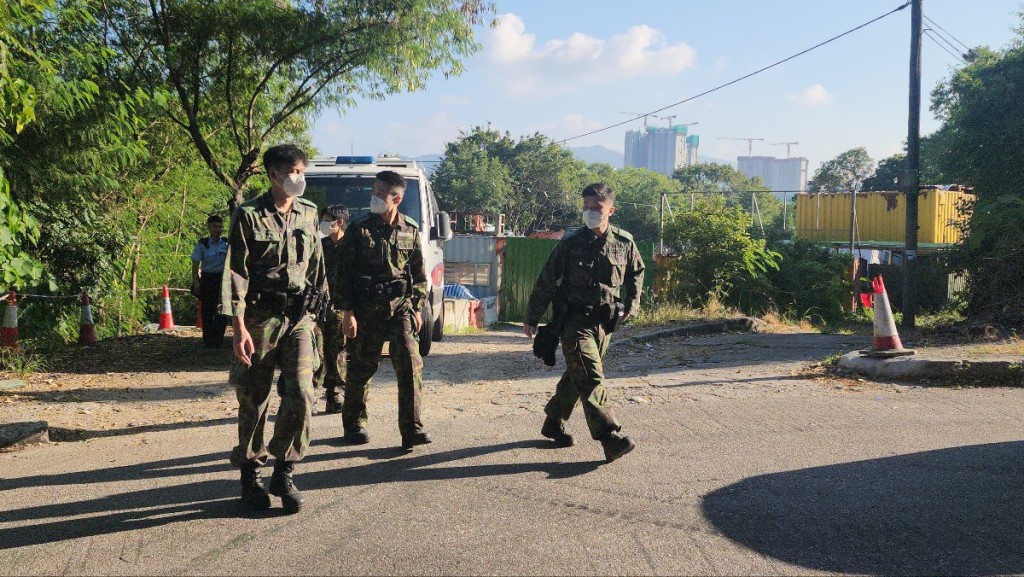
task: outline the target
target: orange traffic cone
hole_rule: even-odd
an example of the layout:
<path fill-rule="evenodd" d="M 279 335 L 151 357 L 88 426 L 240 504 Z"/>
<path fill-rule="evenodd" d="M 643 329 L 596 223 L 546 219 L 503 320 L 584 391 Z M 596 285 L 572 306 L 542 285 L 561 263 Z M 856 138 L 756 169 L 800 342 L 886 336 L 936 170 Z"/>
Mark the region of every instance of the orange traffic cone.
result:
<path fill-rule="evenodd" d="M 97 341 L 91 308 L 91 302 L 89 296 L 83 291 L 81 299 L 80 333 L 79 335 L 78 344 L 87 346 L 95 344 Z"/>
<path fill-rule="evenodd" d="M 20 347 L 17 324 L 18 309 L 17 308 L 17 296 L 15 291 L 11 290 L 7 300 L 7 304 L 0 333 L 0 348 L 10 348 L 17 351 Z"/>
<path fill-rule="evenodd" d="M 882 276 L 878 275 L 874 280 L 872 284 L 874 295 L 874 332 L 872 349 L 860 351 L 863 356 L 886 358 L 916 354 L 914 350 L 904 348 L 899 337 Z"/>
<path fill-rule="evenodd" d="M 163 285 L 162 296 L 162 309 L 159 318 L 158 330 L 170 330 L 175 328 L 171 307 L 168 288 L 167 285 Z"/>
<path fill-rule="evenodd" d="M 203 318 L 202 304 L 202 300 L 198 298 L 197 303 L 197 317 L 195 326 L 198 330 L 203 328 L 203 323 L 202 316 Z"/>

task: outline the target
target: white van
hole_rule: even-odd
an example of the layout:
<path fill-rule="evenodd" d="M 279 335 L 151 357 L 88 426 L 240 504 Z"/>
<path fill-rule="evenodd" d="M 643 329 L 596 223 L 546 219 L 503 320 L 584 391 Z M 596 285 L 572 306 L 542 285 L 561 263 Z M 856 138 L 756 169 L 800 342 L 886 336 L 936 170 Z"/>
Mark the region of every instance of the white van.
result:
<path fill-rule="evenodd" d="M 330 158 L 310 159 L 305 174 L 307 185 L 305 197 L 322 207 L 340 203 L 347 206 L 351 220 L 368 213 L 375 175 L 380 171 L 391 170 L 406 178 L 407 188 L 399 210 L 419 224 L 427 283 L 427 298 L 421 310 L 424 321 L 419 337 L 419 348 L 422 356 L 429 354 L 432 342 L 443 339 L 443 295 L 444 273 L 443 242 L 452 238 L 450 218 L 446 212 L 439 211 L 437 202 L 425 173 L 415 161 L 389 157 L 355 156 L 340 156 Z"/>

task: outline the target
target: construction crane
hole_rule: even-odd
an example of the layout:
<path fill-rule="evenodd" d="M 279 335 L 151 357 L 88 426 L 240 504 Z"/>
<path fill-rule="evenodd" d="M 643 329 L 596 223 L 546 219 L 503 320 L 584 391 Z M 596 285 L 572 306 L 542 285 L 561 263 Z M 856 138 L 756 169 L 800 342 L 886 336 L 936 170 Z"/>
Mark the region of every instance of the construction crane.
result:
<path fill-rule="evenodd" d="M 753 141 L 763 141 L 763 138 L 754 138 L 732 137 L 719 137 L 719 139 L 735 140 L 748 141 L 748 156 L 752 156 L 752 145 Z"/>
<path fill-rule="evenodd" d="M 622 111 L 621 113 L 633 116 L 637 118 L 643 117 L 643 123 L 644 133 L 647 129 L 647 117 L 651 116 L 658 117 L 652 113 L 639 113 Z"/>
<path fill-rule="evenodd" d="M 787 154 L 787 159 L 788 157 L 789 159 L 791 150 L 790 149 L 792 145 L 799 145 L 799 142 L 785 142 L 769 143 L 769 145 L 784 145 L 786 146 Z"/>
<path fill-rule="evenodd" d="M 670 129 L 674 127 L 672 122 L 678 115 L 670 115 L 666 116 L 657 117 L 668 121 L 668 128 Z M 674 125 L 677 126 L 681 126 L 685 127 L 695 125 L 700 123 L 698 122 L 692 122 L 690 123 L 685 123 Z"/>

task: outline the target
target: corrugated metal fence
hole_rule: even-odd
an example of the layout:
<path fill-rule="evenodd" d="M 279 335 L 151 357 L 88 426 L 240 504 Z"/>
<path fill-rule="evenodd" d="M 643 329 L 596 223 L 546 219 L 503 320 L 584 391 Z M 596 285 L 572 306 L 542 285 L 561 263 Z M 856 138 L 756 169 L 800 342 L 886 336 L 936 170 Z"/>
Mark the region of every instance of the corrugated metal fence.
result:
<path fill-rule="evenodd" d="M 508 236 L 505 248 L 502 275 L 502 293 L 501 320 L 507 322 L 523 322 L 530 294 L 535 282 L 551 251 L 558 241 L 550 239 L 533 239 Z M 652 286 L 654 278 L 654 242 L 638 242 L 638 247 L 643 257 L 647 270 L 645 277 L 645 284 L 648 289 Z M 546 321 L 551 311 L 542 319 Z"/>

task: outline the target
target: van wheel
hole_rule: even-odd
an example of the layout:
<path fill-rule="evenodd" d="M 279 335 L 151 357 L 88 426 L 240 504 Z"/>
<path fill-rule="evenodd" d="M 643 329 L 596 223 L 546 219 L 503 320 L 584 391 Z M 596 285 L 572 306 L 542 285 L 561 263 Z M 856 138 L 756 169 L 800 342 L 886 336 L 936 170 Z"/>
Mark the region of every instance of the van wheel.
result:
<path fill-rule="evenodd" d="M 434 323 L 433 326 L 432 336 L 434 341 L 439 341 L 443 340 L 444 336 L 444 307 L 442 301 L 442 306 L 437 319 Z"/>
<path fill-rule="evenodd" d="M 419 345 L 419 352 L 421 357 L 425 357 L 430 353 L 432 341 L 431 335 L 433 322 L 432 324 L 431 308 L 428 302 L 424 302 L 421 309 L 422 324 L 418 335 Z"/>

